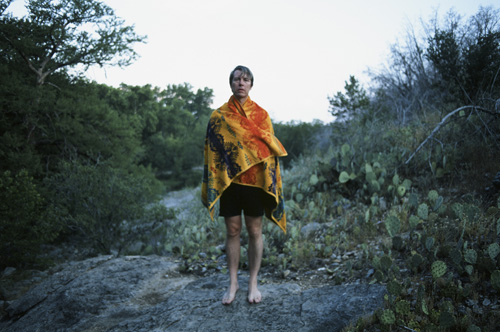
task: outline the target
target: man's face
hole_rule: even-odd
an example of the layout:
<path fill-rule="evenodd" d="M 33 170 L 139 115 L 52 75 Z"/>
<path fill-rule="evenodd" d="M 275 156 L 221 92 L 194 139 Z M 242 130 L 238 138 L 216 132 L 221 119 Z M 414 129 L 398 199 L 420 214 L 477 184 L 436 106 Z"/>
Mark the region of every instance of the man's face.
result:
<path fill-rule="evenodd" d="M 251 79 L 245 75 L 239 70 L 234 71 L 234 75 L 231 83 L 231 87 L 233 94 L 238 100 L 243 101 L 248 97 L 249 92 L 251 89 Z"/>

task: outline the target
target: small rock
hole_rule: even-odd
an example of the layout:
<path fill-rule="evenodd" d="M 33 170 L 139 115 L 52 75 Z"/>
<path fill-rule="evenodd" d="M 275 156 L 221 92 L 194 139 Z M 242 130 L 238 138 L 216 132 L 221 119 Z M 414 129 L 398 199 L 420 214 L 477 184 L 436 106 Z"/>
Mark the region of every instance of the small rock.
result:
<path fill-rule="evenodd" d="M 320 224 L 316 222 L 312 222 L 302 227 L 301 232 L 305 237 L 308 237 L 313 235 L 314 233 L 315 232 L 321 228 L 321 224 Z"/>
<path fill-rule="evenodd" d="M 6 267 L 2 273 L 1 276 L 3 277 L 7 277 L 13 274 L 16 270 L 14 267 Z"/>

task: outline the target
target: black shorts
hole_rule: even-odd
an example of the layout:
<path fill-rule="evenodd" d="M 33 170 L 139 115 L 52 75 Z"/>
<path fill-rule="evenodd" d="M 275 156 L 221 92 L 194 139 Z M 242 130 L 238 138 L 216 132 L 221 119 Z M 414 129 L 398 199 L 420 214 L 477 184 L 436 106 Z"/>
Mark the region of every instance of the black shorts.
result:
<path fill-rule="evenodd" d="M 259 217 L 264 215 L 265 205 L 265 196 L 267 196 L 264 191 L 260 188 L 232 183 L 223 193 L 220 199 L 220 216 L 229 217 L 242 215 L 241 214 L 243 210 L 244 215 L 255 217 Z"/>

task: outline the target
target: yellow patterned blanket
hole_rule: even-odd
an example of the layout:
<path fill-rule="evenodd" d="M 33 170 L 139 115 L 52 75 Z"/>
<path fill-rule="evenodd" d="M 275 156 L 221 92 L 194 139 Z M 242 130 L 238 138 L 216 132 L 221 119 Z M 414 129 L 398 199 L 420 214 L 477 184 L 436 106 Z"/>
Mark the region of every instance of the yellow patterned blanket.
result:
<path fill-rule="evenodd" d="M 202 187 L 202 202 L 208 209 L 213 220 L 215 212 L 215 205 L 223 192 L 232 182 L 262 188 L 269 196 L 270 202 L 266 203 L 265 213 L 267 217 L 278 225 L 286 233 L 286 219 L 279 162 L 278 157 L 287 156 L 287 151 L 275 136 L 271 121 L 267 112 L 248 97 L 243 107 L 233 95 L 226 104 L 212 113 L 207 129 L 204 153 L 204 173 Z"/>

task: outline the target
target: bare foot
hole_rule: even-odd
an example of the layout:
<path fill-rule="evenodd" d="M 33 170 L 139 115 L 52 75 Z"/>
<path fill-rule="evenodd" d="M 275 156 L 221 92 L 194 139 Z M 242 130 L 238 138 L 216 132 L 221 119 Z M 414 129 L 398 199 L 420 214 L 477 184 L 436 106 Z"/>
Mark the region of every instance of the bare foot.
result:
<path fill-rule="evenodd" d="M 255 304 L 260 303 L 262 300 L 262 296 L 260 292 L 257 288 L 258 287 L 252 287 L 249 289 L 248 296 L 248 301 L 251 305 L 252 303 Z"/>
<path fill-rule="evenodd" d="M 231 285 L 227 290 L 222 299 L 222 304 L 227 305 L 227 304 L 231 304 L 234 300 L 236 295 L 237 290 L 238 292 L 239 287 L 237 284 L 235 287 L 231 287 Z"/>

